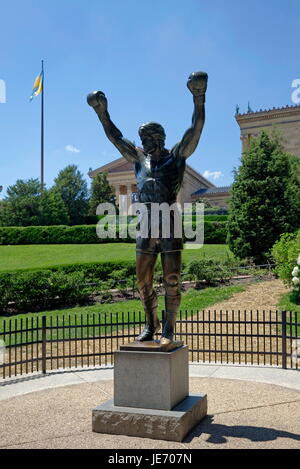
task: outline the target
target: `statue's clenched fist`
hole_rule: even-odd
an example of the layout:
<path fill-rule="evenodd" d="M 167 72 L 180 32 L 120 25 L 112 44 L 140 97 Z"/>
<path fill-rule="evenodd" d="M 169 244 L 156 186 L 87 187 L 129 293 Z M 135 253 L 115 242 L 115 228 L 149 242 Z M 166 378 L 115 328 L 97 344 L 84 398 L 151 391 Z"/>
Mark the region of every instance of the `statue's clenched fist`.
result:
<path fill-rule="evenodd" d="M 189 77 L 187 84 L 187 86 L 191 92 L 194 96 L 201 96 L 205 95 L 207 88 L 208 77 L 207 73 L 203 72 L 193 72 Z"/>
<path fill-rule="evenodd" d="M 96 91 L 91 93 L 87 96 L 87 101 L 90 106 L 94 108 L 97 108 L 103 111 L 106 111 L 107 109 L 107 99 L 104 93 L 100 91 Z"/>

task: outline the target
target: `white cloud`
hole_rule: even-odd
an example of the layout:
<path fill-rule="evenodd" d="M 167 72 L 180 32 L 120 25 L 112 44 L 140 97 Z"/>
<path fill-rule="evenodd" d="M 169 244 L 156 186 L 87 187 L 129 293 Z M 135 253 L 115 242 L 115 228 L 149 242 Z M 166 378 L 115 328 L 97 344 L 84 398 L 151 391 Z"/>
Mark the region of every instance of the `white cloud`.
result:
<path fill-rule="evenodd" d="M 212 171 L 206 170 L 203 174 L 204 177 L 208 179 L 210 178 L 214 180 L 215 180 L 219 179 L 223 177 L 223 173 L 220 171 Z"/>
<path fill-rule="evenodd" d="M 72 145 L 67 145 L 65 148 L 66 151 L 73 153 L 80 153 L 80 150 L 74 146 Z"/>

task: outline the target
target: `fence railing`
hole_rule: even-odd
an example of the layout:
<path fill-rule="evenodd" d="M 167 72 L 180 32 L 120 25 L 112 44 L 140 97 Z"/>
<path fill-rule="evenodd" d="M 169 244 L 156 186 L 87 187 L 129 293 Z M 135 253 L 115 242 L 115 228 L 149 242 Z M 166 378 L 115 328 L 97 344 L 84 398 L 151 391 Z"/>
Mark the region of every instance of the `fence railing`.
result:
<path fill-rule="evenodd" d="M 4 378 L 36 372 L 45 373 L 50 370 L 107 365 L 113 365 L 113 353 L 121 344 L 133 341 L 142 330 L 144 323 L 144 314 L 140 312 L 133 313 L 104 313 L 75 315 L 39 316 L 3 320 L 0 336 L 0 377 Z M 300 320 L 299 313 L 274 311 L 222 311 L 207 310 L 203 311 L 180 311 L 176 325 L 176 339 L 182 339 L 189 348 L 189 358 L 191 362 L 275 366 L 287 369 L 299 369 L 300 361 Z"/>

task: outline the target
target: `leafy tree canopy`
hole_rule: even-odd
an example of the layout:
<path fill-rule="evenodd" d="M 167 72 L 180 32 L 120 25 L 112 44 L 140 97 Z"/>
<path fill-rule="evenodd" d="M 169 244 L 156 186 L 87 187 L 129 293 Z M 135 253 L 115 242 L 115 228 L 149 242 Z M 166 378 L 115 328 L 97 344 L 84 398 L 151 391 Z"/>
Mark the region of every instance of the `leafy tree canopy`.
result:
<path fill-rule="evenodd" d="M 96 215 L 96 210 L 99 204 L 104 203 L 111 203 L 115 205 L 116 201 L 115 192 L 113 188 L 109 183 L 107 179 L 107 173 L 98 173 L 92 182 L 91 189 L 91 197 L 89 203 L 89 215 L 92 216 Z"/>
<path fill-rule="evenodd" d="M 89 195 L 86 181 L 84 180 L 83 176 L 78 169 L 76 165 L 70 165 L 60 171 L 54 182 L 53 190 L 60 194 L 66 208 L 69 219 L 69 223 L 72 225 L 78 225 L 84 223 L 88 208 L 88 199 Z"/>
<path fill-rule="evenodd" d="M 295 231 L 300 226 L 300 185 L 299 178 L 300 160 L 285 152 L 282 147 L 280 140 L 277 135 L 269 136 L 263 131 L 260 136 L 252 139 L 248 150 L 243 154 L 241 166 L 234 173 L 234 182 L 232 190 L 231 208 L 228 223 L 228 241 L 230 248 L 238 258 L 253 257 L 256 262 L 265 262 L 270 250 L 282 233 Z"/>
<path fill-rule="evenodd" d="M 7 189 L 7 195 L 1 203 L 0 210 L 0 226 L 31 226 L 61 224 L 68 224 L 69 217 L 60 194 L 51 189 L 47 191 L 45 188 L 41 192 L 41 186 L 38 179 L 31 179 L 27 180 L 19 180 Z"/>

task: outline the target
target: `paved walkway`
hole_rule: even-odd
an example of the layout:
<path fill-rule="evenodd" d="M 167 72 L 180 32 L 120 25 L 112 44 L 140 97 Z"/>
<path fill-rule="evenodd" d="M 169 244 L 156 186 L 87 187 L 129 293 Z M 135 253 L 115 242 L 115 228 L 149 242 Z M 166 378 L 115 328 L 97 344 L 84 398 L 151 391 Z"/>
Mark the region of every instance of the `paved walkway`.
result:
<path fill-rule="evenodd" d="M 39 373 L 35 373 L 15 378 L 0 379 L 0 401 L 6 399 L 26 394 L 65 386 L 102 381 L 113 380 L 113 367 L 95 367 L 97 368 L 73 369 L 68 369 L 49 372 L 45 375 Z M 234 380 L 253 381 L 285 387 L 295 390 L 300 391 L 300 370 L 284 370 L 280 368 L 272 367 L 237 365 L 233 366 L 227 365 L 207 365 L 194 363 L 190 363 L 189 372 L 190 378 L 218 378 Z"/>
<path fill-rule="evenodd" d="M 179 449 L 220 448 L 300 448 L 300 371 L 287 371 L 275 368 L 240 366 L 197 365 L 190 364 L 190 393 L 206 392 L 208 396 L 208 417 L 193 430 L 183 443 L 178 443 L 120 436 L 94 434 L 91 430 L 91 409 L 113 397 L 113 372 L 112 368 L 52 372 L 45 376 L 36 374 L 22 378 L 0 381 L 0 448 L 64 448 L 151 449 Z"/>

